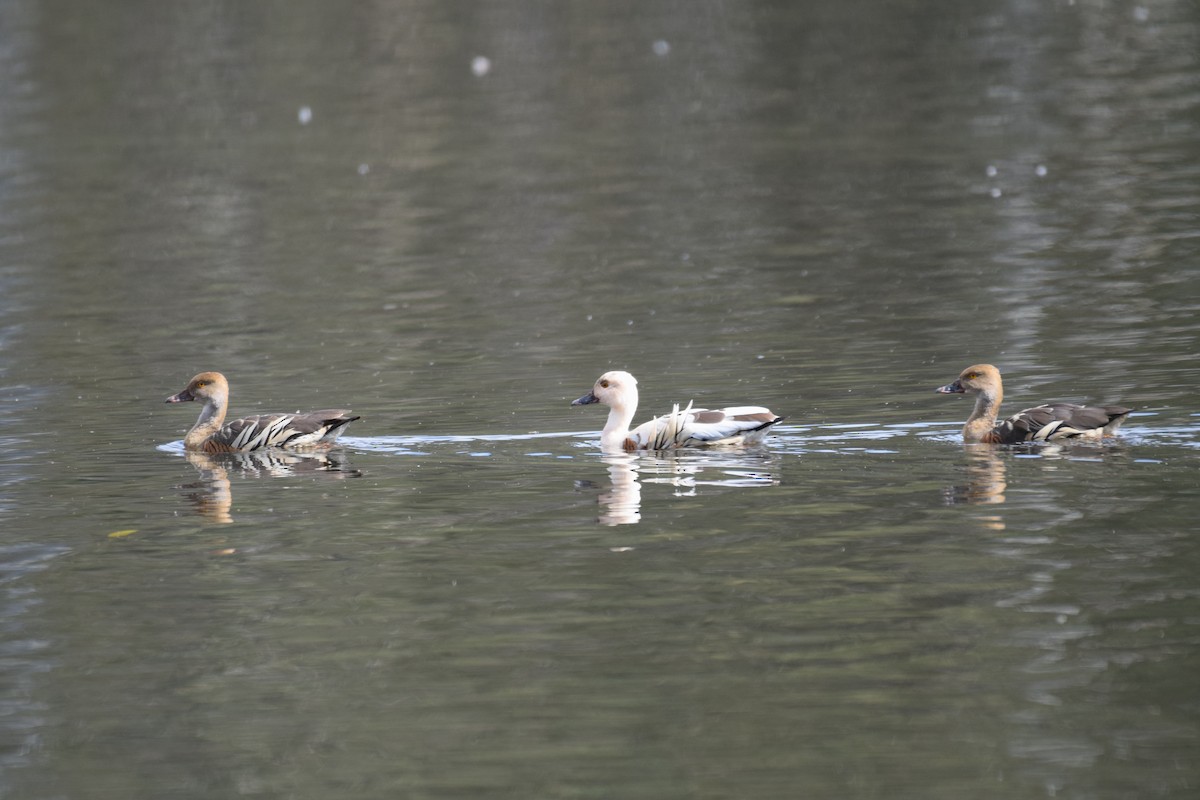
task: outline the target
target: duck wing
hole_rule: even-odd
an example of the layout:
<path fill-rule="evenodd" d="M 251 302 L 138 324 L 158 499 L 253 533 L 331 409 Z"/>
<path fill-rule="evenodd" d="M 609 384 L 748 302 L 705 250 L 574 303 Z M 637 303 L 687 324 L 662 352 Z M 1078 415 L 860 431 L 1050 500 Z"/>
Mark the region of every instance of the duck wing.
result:
<path fill-rule="evenodd" d="M 664 450 L 685 447 L 720 445 L 749 444 L 760 441 L 770 427 L 784 419 L 764 407 L 752 406 L 729 407 L 722 409 L 694 409 L 690 404 L 681 411 L 677 404 L 671 413 L 649 421 L 630 432 L 630 437 L 637 445 L 638 449 Z"/>
<path fill-rule="evenodd" d="M 1118 406 L 1095 407 L 1064 403 L 1050 403 L 1022 410 L 998 425 L 993 432 L 1002 444 L 1029 441 L 1050 441 L 1087 435 L 1096 436 L 1114 432 L 1131 409 Z"/>
<path fill-rule="evenodd" d="M 273 447 L 293 449 L 332 443 L 346 425 L 360 418 L 345 410 L 324 410 L 301 414 L 272 414 L 251 416 L 230 421 L 205 442 L 204 449 L 210 452 L 241 452 Z"/>

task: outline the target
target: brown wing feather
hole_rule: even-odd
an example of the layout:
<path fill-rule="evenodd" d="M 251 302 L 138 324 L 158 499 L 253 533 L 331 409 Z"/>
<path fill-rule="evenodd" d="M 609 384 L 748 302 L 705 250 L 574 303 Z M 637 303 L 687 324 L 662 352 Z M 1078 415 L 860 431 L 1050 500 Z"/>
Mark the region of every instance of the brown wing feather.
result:
<path fill-rule="evenodd" d="M 1118 406 L 1095 407 L 1064 403 L 1050 403 L 1022 410 L 997 426 L 993 434 L 1003 443 L 1013 443 L 1038 439 L 1052 440 L 1077 436 L 1102 429 L 1117 419 L 1129 413 L 1130 409 Z M 1048 427 L 1052 428 L 1045 433 L 1041 432 Z"/>
<path fill-rule="evenodd" d="M 774 424 L 778 422 L 783 421 L 784 417 L 781 417 L 769 412 L 744 415 L 735 415 L 733 418 L 737 420 L 748 421 L 754 421 L 766 424 Z"/>

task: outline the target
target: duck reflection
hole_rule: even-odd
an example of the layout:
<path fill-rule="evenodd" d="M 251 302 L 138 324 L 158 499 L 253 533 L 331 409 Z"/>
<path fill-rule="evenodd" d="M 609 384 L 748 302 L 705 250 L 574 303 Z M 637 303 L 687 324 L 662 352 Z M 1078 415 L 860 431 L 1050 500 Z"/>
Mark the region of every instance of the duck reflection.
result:
<path fill-rule="evenodd" d="M 233 498 L 230 474 L 247 477 L 277 477 L 313 473 L 322 473 L 340 479 L 359 476 L 361 472 L 348 467 L 343 453 L 327 451 L 260 451 L 212 454 L 187 450 L 184 455 L 198 472 L 201 480 L 178 486 L 192 503 L 196 513 L 218 523 L 234 522 L 231 511 Z"/>
<path fill-rule="evenodd" d="M 605 525 L 635 524 L 641 520 L 642 483 L 672 485 L 676 497 L 697 495 L 700 486 L 747 487 L 777 485 L 780 481 L 767 457 L 757 455 L 678 451 L 609 454 L 601 457 L 608 466 L 609 484 L 600 491 L 597 498 L 600 509 L 598 523 Z M 582 486 L 595 485 L 581 481 Z"/>
<path fill-rule="evenodd" d="M 965 484 L 951 486 L 943 491 L 947 505 L 962 504 L 976 505 L 999 504 L 1005 503 L 1006 479 L 1006 466 L 1000 454 L 993 445 L 967 445 L 963 448 L 966 459 Z"/>
<path fill-rule="evenodd" d="M 612 526 L 624 524 L 635 524 L 640 521 L 641 487 L 638 479 L 639 457 L 631 454 L 614 454 L 601 457 L 603 461 L 608 464 L 609 484 L 607 491 L 601 491 L 598 497 L 600 512 L 598 519 L 599 524 Z"/>
<path fill-rule="evenodd" d="M 1037 446 L 1032 450 L 1038 457 L 1047 461 L 1061 460 L 1098 462 L 1121 458 L 1127 455 L 1124 442 L 1119 439 L 1100 441 L 1085 441 L 1079 442 L 1072 440 L 1042 444 Z"/>
<path fill-rule="evenodd" d="M 964 445 L 963 451 L 966 458 L 965 483 L 946 488 L 943 493 L 947 505 L 965 504 L 970 505 L 997 505 L 1005 503 L 1007 485 L 1006 466 L 998 447 L 991 445 L 972 445 Z M 1004 517 L 998 514 L 979 515 L 978 522 L 987 531 L 1002 531 L 1006 529 Z"/>
<path fill-rule="evenodd" d="M 964 446 L 966 482 L 942 490 L 946 505 L 998 505 L 1006 502 L 1008 459 L 1021 458 L 1026 467 L 1034 463 L 1044 471 L 1053 473 L 1060 469 L 1062 461 L 1102 461 L 1123 456 L 1125 451 L 1120 441 L 1097 442 L 1069 440 L 1065 442 L 1039 443 L 1020 443 L 1013 445 L 971 444 Z M 1005 525 L 1002 517 L 995 515 L 979 517 L 985 527 L 991 530 L 1005 530 Z M 1022 493 L 1022 505 L 1031 504 L 1036 490 L 1032 487 L 1026 487 Z M 1060 504 L 1047 499 L 1046 509 L 1052 512 L 1058 509 Z M 1046 486 L 1054 486 L 1048 482 L 1044 482 Z"/>
<path fill-rule="evenodd" d="M 745 488 L 777 485 L 781 482 L 774 470 L 779 459 L 763 453 L 704 451 L 691 452 L 669 451 L 653 458 L 651 463 L 643 467 L 644 479 L 646 483 L 668 484 L 675 487 L 675 496 L 695 496 L 700 486 L 716 486 Z"/>

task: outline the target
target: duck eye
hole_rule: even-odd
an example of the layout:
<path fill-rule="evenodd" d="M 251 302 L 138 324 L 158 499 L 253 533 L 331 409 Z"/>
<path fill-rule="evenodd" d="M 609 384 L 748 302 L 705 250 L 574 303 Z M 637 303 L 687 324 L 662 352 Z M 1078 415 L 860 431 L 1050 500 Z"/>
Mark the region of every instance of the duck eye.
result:
<path fill-rule="evenodd" d="M 608 388 L 609 384 L 608 380 L 601 380 L 599 383 L 602 388 Z"/>
<path fill-rule="evenodd" d="M 202 388 L 207 385 L 207 381 L 200 380 L 202 381 L 197 381 L 195 385 L 196 385 L 197 388 Z"/>
<path fill-rule="evenodd" d="M 972 373 L 968 373 L 965 377 L 967 380 L 972 380 L 978 377 L 978 374 L 974 372 L 970 372 Z"/>

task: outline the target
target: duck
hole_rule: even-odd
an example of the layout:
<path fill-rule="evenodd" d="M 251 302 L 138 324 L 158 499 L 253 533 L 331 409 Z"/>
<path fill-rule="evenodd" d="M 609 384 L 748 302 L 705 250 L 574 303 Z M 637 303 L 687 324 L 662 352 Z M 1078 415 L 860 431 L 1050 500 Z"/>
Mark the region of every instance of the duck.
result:
<path fill-rule="evenodd" d="M 977 396 L 974 408 L 963 429 L 964 443 L 989 443 L 1008 444 L 1039 441 L 1052 441 L 1073 438 L 1101 438 L 1115 433 L 1132 409 L 1119 406 L 1088 406 L 1066 403 L 1048 403 L 1025 409 L 997 424 L 997 417 L 1003 397 L 1002 379 L 998 368 L 990 364 L 976 364 L 963 370 L 955 381 L 934 391 L 945 394 L 973 394 Z"/>
<path fill-rule="evenodd" d="M 299 450 L 330 446 L 349 423 L 361 418 L 346 410 L 323 410 L 306 413 L 278 413 L 249 416 L 224 423 L 229 395 L 229 385 L 225 376 L 218 372 L 209 371 L 196 374 L 181 392 L 166 398 L 166 404 L 200 400 L 204 404 L 196 423 L 184 437 L 185 450 L 212 453 L 246 452 L 267 448 Z"/>
<path fill-rule="evenodd" d="M 761 442 L 771 427 L 785 419 L 762 406 L 741 406 L 710 410 L 693 407 L 691 402 L 682 410 L 677 403 L 671 413 L 656 418 L 629 430 L 638 406 L 638 383 L 632 374 L 624 371 L 609 371 L 600 376 L 590 392 L 573 401 L 571 405 L 605 404 L 611 409 L 601 436 L 601 449 L 606 452 L 649 450 L 666 450 L 689 447 L 754 445 Z"/>

